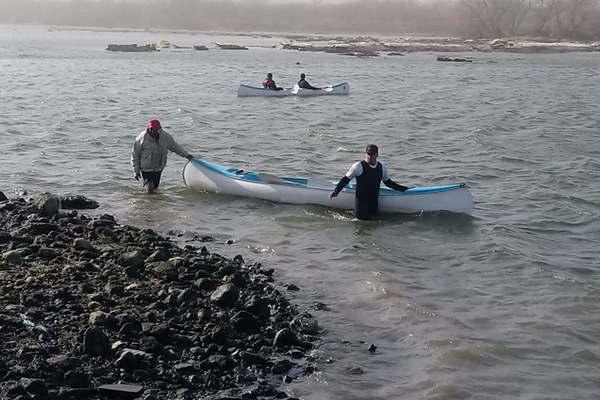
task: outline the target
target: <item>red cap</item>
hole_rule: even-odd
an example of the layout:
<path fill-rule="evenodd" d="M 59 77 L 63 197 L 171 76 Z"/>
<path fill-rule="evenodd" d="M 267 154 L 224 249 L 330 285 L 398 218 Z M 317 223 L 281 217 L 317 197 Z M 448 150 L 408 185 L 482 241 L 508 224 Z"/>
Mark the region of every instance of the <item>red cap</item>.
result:
<path fill-rule="evenodd" d="M 161 128 L 161 125 L 159 120 L 157 119 L 152 119 L 148 121 L 147 128 L 152 129 L 157 129 Z"/>

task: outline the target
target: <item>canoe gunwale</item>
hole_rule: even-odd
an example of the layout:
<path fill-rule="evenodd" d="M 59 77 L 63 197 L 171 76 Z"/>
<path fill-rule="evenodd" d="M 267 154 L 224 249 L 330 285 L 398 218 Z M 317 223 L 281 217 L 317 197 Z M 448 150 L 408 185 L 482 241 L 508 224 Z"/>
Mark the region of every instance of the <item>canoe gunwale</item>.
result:
<path fill-rule="evenodd" d="M 331 192 L 335 187 L 335 183 L 330 181 L 332 187 L 328 188 L 317 186 L 309 186 L 310 179 L 304 178 L 277 177 L 280 181 L 271 180 L 267 181 L 263 180 L 260 172 L 250 171 L 246 171 L 242 174 L 238 174 L 228 171 L 243 171 L 230 167 L 226 167 L 211 163 L 201 159 L 196 158 L 187 162 L 184 167 L 183 172 L 190 162 L 199 164 L 203 167 L 217 173 L 225 178 L 236 180 L 252 184 L 289 186 L 311 190 L 318 190 Z M 391 196 L 401 196 L 422 195 L 445 192 L 469 187 L 464 183 L 451 184 L 435 186 L 412 188 L 402 192 L 387 188 L 380 188 L 380 196 L 390 197 Z M 355 193 L 355 184 L 350 184 L 342 191 Z M 297 179 L 306 180 L 305 184 L 292 179 Z M 265 173 L 264 175 L 273 176 L 275 175 Z M 183 175 L 184 183 L 188 185 Z M 249 175 L 252 179 L 248 178 Z"/>

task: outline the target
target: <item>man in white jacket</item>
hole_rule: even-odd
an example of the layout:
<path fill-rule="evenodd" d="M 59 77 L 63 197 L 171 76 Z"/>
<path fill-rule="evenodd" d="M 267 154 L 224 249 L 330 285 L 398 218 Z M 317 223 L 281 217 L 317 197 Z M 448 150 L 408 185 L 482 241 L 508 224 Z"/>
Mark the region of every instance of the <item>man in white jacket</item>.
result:
<path fill-rule="evenodd" d="M 139 134 L 136 138 L 132 149 L 131 160 L 134 171 L 134 176 L 136 180 L 140 180 L 140 174 L 143 179 L 144 188 L 148 193 L 152 193 L 159 185 L 162 172 L 166 165 L 168 151 L 172 151 L 185 158 L 191 161 L 194 157 L 177 144 L 171 135 L 162 129 L 160 121 L 156 119 L 153 119 L 148 122 L 146 129 Z"/>

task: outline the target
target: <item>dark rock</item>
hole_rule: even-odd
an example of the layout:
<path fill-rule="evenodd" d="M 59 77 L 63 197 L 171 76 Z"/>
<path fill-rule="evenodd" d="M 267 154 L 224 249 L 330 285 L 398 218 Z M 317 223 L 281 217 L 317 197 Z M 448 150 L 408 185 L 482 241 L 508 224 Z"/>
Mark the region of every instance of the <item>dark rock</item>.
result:
<path fill-rule="evenodd" d="M 124 349 L 121 353 L 118 359 L 114 363 L 117 368 L 121 368 L 128 371 L 136 369 L 143 367 L 146 367 L 151 364 L 153 360 L 153 356 L 150 354 L 139 350 L 131 349 Z"/>
<path fill-rule="evenodd" d="M 109 295 L 116 296 L 122 296 L 124 293 L 124 288 L 122 284 L 114 282 L 109 282 L 105 285 L 104 289 Z"/>
<path fill-rule="evenodd" d="M 239 311 L 231 318 L 231 322 L 236 330 L 240 332 L 247 333 L 254 333 L 259 332 L 260 326 L 257 320 L 253 315 L 248 312 L 244 311 Z"/>
<path fill-rule="evenodd" d="M 141 250 L 136 250 L 122 254 L 119 258 L 119 262 L 124 266 L 143 267 L 145 259 L 146 258 Z"/>
<path fill-rule="evenodd" d="M 68 195 L 66 196 L 61 196 L 60 199 L 61 208 L 66 209 L 94 209 L 99 207 L 98 201 L 91 200 L 82 195 Z"/>
<path fill-rule="evenodd" d="M 373 344 L 371 344 L 368 349 L 368 351 L 372 353 L 376 352 L 377 348 L 378 347 Z"/>
<path fill-rule="evenodd" d="M 231 284 L 225 284 L 218 287 L 210 296 L 210 300 L 215 303 L 222 306 L 232 306 L 237 300 L 239 296 L 239 289 L 235 285 Z"/>
<path fill-rule="evenodd" d="M 173 370 L 180 374 L 193 374 L 197 372 L 197 368 L 191 363 L 185 362 L 183 363 L 178 363 L 173 366 Z"/>
<path fill-rule="evenodd" d="M 39 211 L 39 215 L 47 217 L 51 217 L 57 214 L 59 210 L 60 204 L 60 199 L 56 196 L 49 193 L 41 193 L 36 195 L 33 200 Z"/>
<path fill-rule="evenodd" d="M 1 258 L 8 263 L 17 264 L 21 263 L 23 259 L 22 255 L 23 251 L 22 249 L 18 249 L 16 250 L 12 250 L 2 253 L 2 254 Z"/>
<path fill-rule="evenodd" d="M 216 287 L 216 283 L 212 279 L 206 278 L 199 278 L 201 279 L 197 279 L 194 283 L 194 286 L 201 290 L 206 291 L 210 291 L 215 289 Z"/>
<path fill-rule="evenodd" d="M 8 200 L 8 199 L 3 192 L 0 191 L 0 202 L 3 202 Z"/>
<path fill-rule="evenodd" d="M 166 262 L 154 262 L 147 265 L 147 268 L 152 270 L 154 276 L 162 280 L 169 282 L 176 281 L 178 278 L 178 272 L 176 268 Z"/>
<path fill-rule="evenodd" d="M 112 315 L 108 313 L 101 311 L 95 311 L 90 314 L 88 321 L 90 325 L 100 326 L 113 327 L 117 324 L 116 318 Z"/>
<path fill-rule="evenodd" d="M 59 228 L 56 224 L 48 223 L 33 223 L 27 227 L 30 234 L 36 235 L 40 235 L 47 234 L 51 232 L 55 231 Z"/>
<path fill-rule="evenodd" d="M 37 253 L 39 257 L 47 259 L 52 259 L 58 256 L 58 252 L 54 249 L 46 247 L 40 247 Z"/>
<path fill-rule="evenodd" d="M 146 261 L 144 262 L 149 263 L 161 261 L 167 261 L 171 256 L 170 252 L 167 249 L 163 248 L 159 248 L 144 260 Z"/>
<path fill-rule="evenodd" d="M 98 389 L 100 392 L 105 393 L 110 396 L 131 396 L 135 397 L 140 395 L 144 389 L 141 385 L 122 384 L 107 384 L 99 386 Z"/>
<path fill-rule="evenodd" d="M 300 288 L 293 284 L 290 284 L 286 286 L 286 289 L 290 291 L 299 291 L 300 289 Z"/>
<path fill-rule="evenodd" d="M 82 250 L 93 251 L 93 252 L 97 251 L 92 245 L 90 241 L 82 238 L 76 238 L 73 242 L 73 246 L 75 249 Z"/>
<path fill-rule="evenodd" d="M 283 328 L 277 332 L 273 341 L 273 347 L 277 348 L 281 348 L 290 347 L 297 343 L 297 339 L 295 335 L 291 330 L 287 328 Z"/>
<path fill-rule="evenodd" d="M 292 368 L 294 364 L 289 361 L 290 360 L 282 359 L 284 360 L 277 361 L 273 366 L 271 370 L 272 374 L 279 375 L 287 373 Z"/>
<path fill-rule="evenodd" d="M 109 340 L 105 333 L 99 328 L 95 327 L 90 327 L 84 332 L 83 347 L 83 352 L 90 355 L 95 356 L 101 356 L 106 355 L 110 353 L 110 345 Z"/>
<path fill-rule="evenodd" d="M 257 296 L 253 296 L 247 301 L 245 305 L 245 309 L 249 312 L 259 317 L 264 319 L 269 318 L 270 314 L 270 310 L 268 302 L 262 298 Z"/>
<path fill-rule="evenodd" d="M 80 388 L 86 388 L 90 386 L 91 378 L 90 374 L 78 371 L 70 370 L 64 373 L 63 379 L 66 384 L 71 387 Z"/>
<path fill-rule="evenodd" d="M 136 321 L 137 322 L 127 322 L 122 325 L 119 331 L 119 334 L 128 337 L 138 336 L 142 331 L 142 327 L 141 323 Z"/>
<path fill-rule="evenodd" d="M 224 283 L 231 283 L 236 286 L 236 287 L 241 288 L 245 287 L 247 283 L 243 275 L 240 273 L 236 272 L 232 274 L 224 277 L 223 280 Z"/>
<path fill-rule="evenodd" d="M 243 362 L 247 366 L 255 365 L 262 366 L 266 364 L 266 359 L 260 355 L 255 353 L 243 351 L 241 351 L 238 355 Z"/>
<path fill-rule="evenodd" d="M 46 385 L 43 380 L 37 379 L 32 379 L 22 378 L 20 382 L 21 386 L 25 389 L 25 391 L 32 395 L 40 396 L 44 396 L 48 393 Z"/>

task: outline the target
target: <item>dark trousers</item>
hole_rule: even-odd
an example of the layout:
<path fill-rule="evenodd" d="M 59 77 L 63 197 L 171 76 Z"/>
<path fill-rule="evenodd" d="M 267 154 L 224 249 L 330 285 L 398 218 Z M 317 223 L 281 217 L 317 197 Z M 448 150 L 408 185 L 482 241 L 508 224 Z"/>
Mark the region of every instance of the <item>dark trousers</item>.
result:
<path fill-rule="evenodd" d="M 378 212 L 378 196 L 373 199 L 359 199 L 357 196 L 355 199 L 355 215 L 357 219 L 366 220 L 373 219 L 377 216 Z"/>
<path fill-rule="evenodd" d="M 160 182 L 162 171 L 142 171 L 141 173 L 143 178 L 143 182 L 144 186 L 148 184 L 148 183 L 152 183 L 152 185 L 154 189 L 158 188 Z"/>

